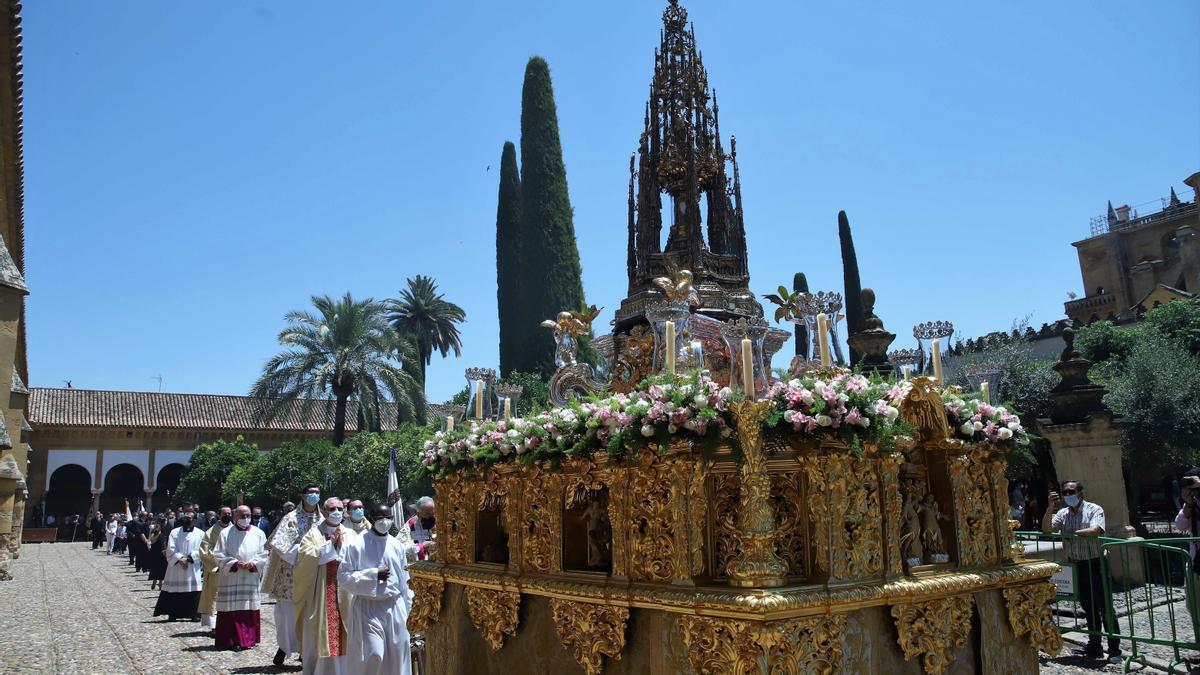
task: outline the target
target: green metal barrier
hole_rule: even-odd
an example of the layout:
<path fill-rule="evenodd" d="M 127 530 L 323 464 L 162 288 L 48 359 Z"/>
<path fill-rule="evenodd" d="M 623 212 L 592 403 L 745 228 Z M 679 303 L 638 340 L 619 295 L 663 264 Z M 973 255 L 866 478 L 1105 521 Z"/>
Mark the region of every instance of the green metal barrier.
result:
<path fill-rule="evenodd" d="M 1060 591 L 1054 602 L 1056 622 L 1063 633 L 1076 632 L 1106 642 L 1118 640 L 1123 651 L 1125 672 L 1129 672 L 1134 661 L 1146 667 L 1150 658 L 1164 665 L 1172 672 L 1185 661 L 1183 652 L 1200 652 L 1200 619 L 1197 615 L 1197 585 L 1189 545 L 1200 542 L 1200 538 L 1180 537 L 1145 540 L 1130 540 L 1107 537 L 1078 537 L 1070 534 L 1031 532 L 1015 532 L 1016 541 L 1026 546 L 1026 556 L 1057 562 L 1063 569 L 1053 579 Z M 1075 562 L 1099 553 L 1094 562 Z M 1092 625 L 1086 620 L 1090 610 L 1093 616 Z"/>

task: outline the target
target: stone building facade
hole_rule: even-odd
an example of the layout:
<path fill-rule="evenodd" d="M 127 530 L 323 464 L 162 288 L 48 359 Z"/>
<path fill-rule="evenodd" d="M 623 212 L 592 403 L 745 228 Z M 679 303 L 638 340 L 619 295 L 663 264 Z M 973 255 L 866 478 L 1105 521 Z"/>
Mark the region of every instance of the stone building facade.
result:
<path fill-rule="evenodd" d="M 1172 189 L 1161 210 L 1140 217 L 1127 206 L 1109 207 L 1107 215 L 1093 220 L 1091 237 L 1075 242 L 1084 288 L 1084 296 L 1065 303 L 1065 313 L 1079 325 L 1099 320 L 1132 320 L 1143 311 L 1174 299 L 1196 297 L 1200 288 L 1200 171 L 1183 181 L 1194 190 L 1192 201 L 1181 201 Z"/>
<path fill-rule="evenodd" d="M 245 396 L 90 390 L 69 388 L 32 388 L 29 393 L 30 437 L 33 453 L 28 472 L 29 497 L 25 523 L 41 526 L 47 514 L 59 518 L 98 509 L 106 512 L 123 511 L 125 498 L 134 506 L 141 500 L 147 508 L 160 509 L 168 504 L 197 444 L 241 436 L 264 452 L 290 440 L 330 438 L 332 412 L 318 403 L 305 412 L 301 405 L 270 423 L 258 424 L 254 416 L 254 399 Z M 461 419 L 462 410 L 431 404 L 427 419 L 440 420 L 451 414 Z M 384 431 L 395 429 L 396 414 L 386 411 L 381 415 Z M 357 416 L 352 403 L 348 415 L 352 434 Z"/>
<path fill-rule="evenodd" d="M 28 446 L 28 426 L 24 416 L 27 393 L 28 370 L 26 347 L 25 298 L 29 292 L 25 282 L 23 202 L 22 104 L 20 4 L 10 1 L 4 3 L 0 29 L 0 179 L 2 186 L 0 193 L 0 579 L 7 576 L 7 560 L 18 555 L 25 507 Z"/>

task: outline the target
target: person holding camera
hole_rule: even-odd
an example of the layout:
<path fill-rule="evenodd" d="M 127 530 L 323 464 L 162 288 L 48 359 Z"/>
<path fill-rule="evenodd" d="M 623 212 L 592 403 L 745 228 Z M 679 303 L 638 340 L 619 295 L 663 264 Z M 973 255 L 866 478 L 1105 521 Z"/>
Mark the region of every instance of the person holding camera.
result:
<path fill-rule="evenodd" d="M 1050 492 L 1048 498 L 1049 504 L 1042 521 L 1042 532 L 1061 532 L 1064 536 L 1064 547 L 1070 561 L 1075 566 L 1076 594 L 1084 610 L 1089 637 L 1087 648 L 1073 650 L 1077 654 L 1092 658 L 1104 658 L 1101 646 L 1101 623 L 1106 634 L 1117 634 L 1116 619 L 1108 609 L 1111 599 L 1106 597 L 1102 576 L 1102 554 L 1099 539 L 1105 532 L 1105 516 L 1103 508 L 1096 504 L 1085 500 L 1083 484 L 1072 479 L 1062 482 L 1059 492 Z M 1110 663 L 1120 663 L 1119 638 L 1107 637 L 1107 656 Z"/>
<path fill-rule="evenodd" d="M 1200 537 L 1200 469 L 1192 469 L 1179 480 L 1182 505 L 1174 521 L 1175 527 L 1181 532 L 1193 537 Z M 1193 573 L 1200 574 L 1200 559 L 1196 558 L 1200 547 L 1196 542 L 1190 542 L 1189 547 L 1189 556 Z M 1189 605 L 1194 620 L 1200 620 L 1200 598 L 1193 597 Z"/>

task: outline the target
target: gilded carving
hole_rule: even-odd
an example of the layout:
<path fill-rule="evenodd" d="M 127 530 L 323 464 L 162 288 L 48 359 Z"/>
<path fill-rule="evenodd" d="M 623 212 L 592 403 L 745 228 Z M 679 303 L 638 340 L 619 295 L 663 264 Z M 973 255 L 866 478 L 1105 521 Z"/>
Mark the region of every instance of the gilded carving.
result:
<path fill-rule="evenodd" d="M 475 482 L 466 480 L 460 475 L 450 475 L 435 482 L 435 493 L 440 497 L 434 501 L 439 534 L 434 554 L 435 559 L 444 562 L 454 564 L 466 563 L 473 558 L 473 553 L 468 553 L 470 534 L 474 526 L 473 497 Z"/>
<path fill-rule="evenodd" d="M 715 570 L 723 577 L 729 564 L 739 552 L 737 519 L 739 511 L 739 479 L 736 474 L 724 473 L 713 473 L 713 520 L 714 526 L 713 541 Z"/>
<path fill-rule="evenodd" d="M 1006 601 L 1010 625 L 1016 637 L 1027 635 L 1032 646 L 1052 656 L 1056 655 L 1063 647 L 1063 640 L 1059 630 L 1053 619 L 1050 604 L 1056 594 L 1056 587 L 1051 583 L 1037 583 L 1027 585 L 1003 588 L 1003 595 Z"/>
<path fill-rule="evenodd" d="M 693 577 L 705 574 L 707 555 L 706 535 L 707 531 L 707 513 L 709 504 L 706 487 L 708 482 L 709 463 L 698 459 L 691 471 L 690 481 L 687 489 L 688 499 L 687 522 L 689 532 L 690 572 Z M 683 461 L 685 465 L 689 462 Z"/>
<path fill-rule="evenodd" d="M 523 507 L 520 525 L 523 567 L 531 572 L 546 573 L 561 571 L 562 514 L 561 501 L 563 478 L 560 474 L 548 472 L 540 467 L 532 467 L 523 481 Z"/>
<path fill-rule="evenodd" d="M 772 402 L 748 400 L 729 404 L 734 416 L 743 455 L 740 471 L 740 489 L 741 499 L 737 536 L 740 546 L 739 554 L 731 561 L 726 571 L 731 585 L 741 587 L 776 587 L 784 584 L 787 566 L 775 553 L 775 522 L 771 502 L 771 479 L 767 470 L 765 453 L 762 440 L 763 422 Z"/>
<path fill-rule="evenodd" d="M 950 458 L 948 463 L 949 475 L 954 494 L 957 537 L 961 564 L 971 566 L 991 564 L 997 561 L 995 524 L 990 493 L 993 482 L 988 478 L 984 451 L 975 450 L 968 454 Z"/>
<path fill-rule="evenodd" d="M 912 386 L 909 393 L 900 405 L 901 416 L 915 426 L 921 439 L 927 442 L 943 442 L 950 436 L 950 432 L 943 403 L 940 394 L 933 389 L 933 380 L 927 377 L 917 377 L 912 380 Z"/>
<path fill-rule="evenodd" d="M 903 574 L 903 566 L 900 541 L 902 536 L 901 524 L 902 508 L 902 498 L 899 485 L 899 470 L 904 458 L 897 452 L 879 458 L 880 486 L 883 493 L 886 573 L 890 576 Z"/>
<path fill-rule="evenodd" d="M 963 594 L 892 606 L 891 613 L 895 620 L 898 633 L 898 641 L 907 661 L 921 654 L 924 671 L 930 675 L 940 675 L 946 671 L 952 662 L 952 650 L 965 646 L 970 631 L 973 595 Z"/>
<path fill-rule="evenodd" d="M 881 574 L 883 566 L 882 554 L 883 540 L 880 505 L 879 479 L 871 459 L 842 456 L 837 463 L 839 471 L 838 479 L 830 483 L 838 490 L 832 493 L 832 504 L 843 504 L 841 524 L 835 523 L 833 529 L 833 577 L 840 579 L 868 578 Z M 852 499 L 849 493 L 851 488 L 857 493 Z"/>
<path fill-rule="evenodd" d="M 786 564 L 788 576 L 803 576 L 805 572 L 805 537 L 803 517 L 802 478 L 798 471 L 771 474 L 771 500 L 775 521 L 775 554 Z"/>
<path fill-rule="evenodd" d="M 807 501 L 813 552 L 813 567 L 815 572 L 827 574 L 831 571 L 830 552 L 831 531 L 832 527 L 827 499 L 829 487 L 822 464 L 825 458 L 807 457 L 802 460 L 802 467 L 806 479 Z"/>
<path fill-rule="evenodd" d="M 408 631 L 413 634 L 423 633 L 429 624 L 437 622 L 440 616 L 442 597 L 445 585 L 443 580 L 417 577 L 412 577 L 409 581 L 409 588 L 413 595 L 411 607 L 407 620 Z"/>
<path fill-rule="evenodd" d="M 687 646 L 689 660 L 696 673 L 746 675 L 761 673 L 791 673 L 802 672 L 831 673 L 840 671 L 844 655 L 841 636 L 846 626 L 846 616 L 836 614 L 764 623 L 696 616 L 682 616 L 678 623 L 683 643 Z"/>
<path fill-rule="evenodd" d="M 466 591 L 467 607 L 469 616 L 493 651 L 498 651 L 503 645 L 505 635 L 515 635 L 518 625 L 518 611 L 520 600 L 520 593 L 473 587 L 468 587 Z"/>
<path fill-rule="evenodd" d="M 603 671 L 603 657 L 618 659 L 625 644 L 625 629 L 629 616 L 629 608 L 571 601 L 551 598 L 550 606 L 556 630 L 563 645 L 570 650 L 576 660 L 588 675 L 597 675 Z"/>
<path fill-rule="evenodd" d="M 682 485 L 686 490 L 686 483 L 678 478 L 680 464 L 689 461 L 683 458 L 665 458 L 657 456 L 653 451 L 645 450 L 639 454 L 636 465 L 625 470 L 629 493 L 629 513 L 627 522 L 629 577 L 636 581 L 667 582 L 686 577 L 689 559 L 685 541 L 686 523 L 686 495 L 677 491 Z M 614 521 L 614 532 L 618 527 L 616 523 L 622 521 Z M 614 544 L 614 566 L 616 561 Z"/>
<path fill-rule="evenodd" d="M 620 468 L 611 470 L 611 479 L 608 508 L 609 518 L 612 529 L 612 576 L 619 578 L 629 578 L 629 525 L 631 521 L 629 491 L 629 479 L 630 469 Z"/>
<path fill-rule="evenodd" d="M 1009 563 L 1015 560 L 1014 540 L 1009 525 L 1008 492 L 1008 481 L 1005 474 L 1007 463 L 1002 451 L 994 448 L 992 452 L 987 456 L 986 467 L 986 472 L 990 479 L 991 505 L 994 522 L 994 528 L 997 544 L 997 550 L 1001 557 L 1001 562 Z"/>

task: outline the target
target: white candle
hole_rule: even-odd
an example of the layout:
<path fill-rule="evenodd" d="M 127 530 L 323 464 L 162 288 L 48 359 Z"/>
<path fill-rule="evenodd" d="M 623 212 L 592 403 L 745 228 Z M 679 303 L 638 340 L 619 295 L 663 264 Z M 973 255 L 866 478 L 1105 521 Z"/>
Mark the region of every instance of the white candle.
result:
<path fill-rule="evenodd" d="M 902 369 L 904 380 L 908 381 L 911 377 L 911 366 L 906 364 L 902 366 Z"/>
<path fill-rule="evenodd" d="M 505 396 L 503 409 L 504 419 L 508 420 L 511 416 L 511 398 Z"/>
<path fill-rule="evenodd" d="M 829 340 L 828 321 L 824 313 L 817 314 L 817 329 L 819 340 L 819 355 L 821 366 L 827 368 L 832 365 Z"/>
<path fill-rule="evenodd" d="M 745 393 L 748 398 L 753 398 L 755 394 L 753 365 L 752 358 L 752 341 L 748 338 L 743 338 L 741 342 L 742 385 Z"/>
<path fill-rule="evenodd" d="M 990 404 L 991 397 L 990 396 L 990 389 L 988 381 L 982 381 L 980 384 L 980 390 L 982 401 Z"/>
<path fill-rule="evenodd" d="M 932 353 L 933 375 L 935 383 L 939 384 L 943 384 L 943 378 L 940 342 L 939 340 L 932 340 Z"/>
<path fill-rule="evenodd" d="M 482 388 L 483 384 L 482 380 L 476 380 L 475 397 L 475 416 L 478 420 L 483 418 L 483 405 Z"/>
<path fill-rule="evenodd" d="M 670 375 L 675 375 L 676 357 L 676 342 L 675 325 L 673 321 L 665 321 L 665 340 L 666 344 L 665 359 L 665 372 Z"/>
<path fill-rule="evenodd" d="M 446 417 L 445 422 L 445 430 L 447 433 L 452 431 L 454 426 L 454 419 L 452 415 Z"/>

